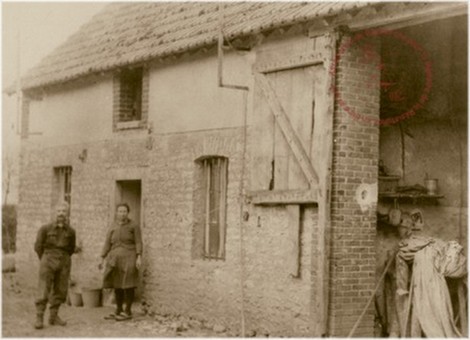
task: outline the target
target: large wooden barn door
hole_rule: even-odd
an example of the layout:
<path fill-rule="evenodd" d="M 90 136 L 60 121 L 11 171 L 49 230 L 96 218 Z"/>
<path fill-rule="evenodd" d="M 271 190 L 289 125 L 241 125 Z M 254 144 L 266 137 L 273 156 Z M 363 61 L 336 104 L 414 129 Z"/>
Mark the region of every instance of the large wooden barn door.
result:
<path fill-rule="evenodd" d="M 316 80 L 320 78 L 323 70 L 321 66 L 309 66 L 258 75 L 256 79 L 259 90 L 258 107 L 255 126 L 257 130 L 255 138 L 260 141 L 259 147 L 254 148 L 255 158 L 253 177 L 253 185 L 252 189 L 277 191 L 282 190 L 315 190 L 318 182 L 318 177 L 312 163 L 313 147 L 312 148 L 315 120 L 314 114 L 315 108 Z M 276 108 L 275 100 L 281 105 Z"/>
<path fill-rule="evenodd" d="M 312 289 L 311 310 L 312 336 L 320 337 L 327 334 L 328 290 L 329 262 L 328 262 L 330 218 L 330 200 L 334 98 L 333 88 L 334 74 L 329 73 L 334 57 L 334 49 L 335 39 L 333 33 L 319 37 L 305 40 L 298 49 L 281 49 L 274 53 L 260 54 L 255 67 L 255 86 L 252 160 L 251 197 L 252 203 L 259 205 L 285 204 L 289 223 L 287 237 L 291 240 L 292 254 L 298 254 L 300 204 L 318 204 L 318 232 L 312 237 L 316 240 L 312 245 L 312 264 L 311 271 Z M 293 262 L 290 271 L 294 277 L 299 270 L 298 257 Z"/>

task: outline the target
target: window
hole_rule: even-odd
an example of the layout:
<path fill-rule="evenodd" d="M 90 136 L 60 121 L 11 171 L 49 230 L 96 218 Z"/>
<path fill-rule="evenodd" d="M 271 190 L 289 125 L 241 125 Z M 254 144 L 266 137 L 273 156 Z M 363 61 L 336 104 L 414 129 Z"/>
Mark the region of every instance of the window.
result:
<path fill-rule="evenodd" d="M 120 88 L 119 99 L 119 122 L 123 122 L 141 120 L 142 116 L 142 82 L 143 72 L 141 67 L 136 69 L 122 71 L 119 77 Z"/>
<path fill-rule="evenodd" d="M 54 206 L 56 202 L 60 200 L 64 200 L 70 204 L 71 204 L 71 185 L 72 167 L 68 166 L 58 167 L 54 169 L 55 176 L 56 182 L 56 191 L 57 195 L 56 200 L 53 202 Z"/>
<path fill-rule="evenodd" d="M 149 68 L 146 66 L 129 69 L 123 69 L 114 76 L 113 91 L 114 100 L 113 103 L 113 131 L 132 129 L 146 128 L 147 124 L 149 95 Z"/>
<path fill-rule="evenodd" d="M 198 178 L 200 182 L 197 189 L 198 193 L 195 197 L 195 205 L 197 206 L 196 219 L 199 221 L 195 237 L 200 239 L 196 243 L 196 247 L 202 247 L 197 253 L 202 255 L 203 258 L 214 259 L 224 259 L 225 255 L 226 208 L 227 182 L 228 159 L 224 157 L 208 157 L 198 160 L 199 173 Z"/>

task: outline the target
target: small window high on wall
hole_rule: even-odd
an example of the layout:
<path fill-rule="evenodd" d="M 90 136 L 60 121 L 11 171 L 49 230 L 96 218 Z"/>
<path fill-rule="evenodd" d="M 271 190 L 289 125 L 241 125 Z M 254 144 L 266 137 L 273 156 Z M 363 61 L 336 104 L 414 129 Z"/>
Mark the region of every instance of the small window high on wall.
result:
<path fill-rule="evenodd" d="M 196 181 L 198 182 L 194 199 L 195 207 L 195 226 L 193 244 L 193 250 L 197 257 L 209 259 L 225 259 L 225 253 L 226 215 L 227 189 L 227 181 L 228 159 L 225 157 L 216 156 L 200 158 L 197 162 L 197 168 L 198 168 Z"/>
<path fill-rule="evenodd" d="M 59 201 L 64 200 L 71 205 L 71 195 L 72 173 L 72 166 L 64 166 L 62 167 L 58 167 L 54 168 L 55 185 L 55 189 L 56 195 L 53 205 Z"/>
<path fill-rule="evenodd" d="M 145 66 L 140 67 L 123 69 L 115 74 L 113 82 L 113 131 L 118 131 L 128 129 L 142 129 L 147 127 L 148 108 L 149 98 L 149 69 Z"/>
<path fill-rule="evenodd" d="M 119 121 L 123 122 L 141 120 L 142 114 L 142 82 L 143 72 L 141 67 L 136 69 L 122 71 L 119 77 L 120 86 L 119 101 L 120 102 L 119 109 Z"/>

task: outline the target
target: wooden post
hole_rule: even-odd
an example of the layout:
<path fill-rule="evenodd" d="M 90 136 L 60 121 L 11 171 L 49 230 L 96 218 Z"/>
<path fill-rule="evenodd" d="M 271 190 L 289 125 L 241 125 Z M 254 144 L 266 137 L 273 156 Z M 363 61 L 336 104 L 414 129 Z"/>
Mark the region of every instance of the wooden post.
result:
<path fill-rule="evenodd" d="M 332 156 L 333 150 L 333 126 L 334 104 L 334 91 L 331 91 L 335 81 L 335 75 L 329 71 L 335 58 L 336 42 L 335 33 L 332 32 L 318 39 L 324 39 L 325 57 L 322 69 L 315 76 L 321 78 L 316 80 L 315 106 L 314 117 L 315 121 L 312 150 L 314 159 L 319 160 L 315 162 L 319 181 L 318 208 L 318 232 L 316 236 L 318 243 L 312 246 L 312 255 L 313 267 L 316 268 L 316 273 L 312 280 L 315 284 L 312 294 L 311 314 L 313 322 L 313 337 L 328 336 L 329 272 L 329 255 L 330 249 L 329 244 L 331 223 L 330 216 L 331 209 L 330 202 Z"/>

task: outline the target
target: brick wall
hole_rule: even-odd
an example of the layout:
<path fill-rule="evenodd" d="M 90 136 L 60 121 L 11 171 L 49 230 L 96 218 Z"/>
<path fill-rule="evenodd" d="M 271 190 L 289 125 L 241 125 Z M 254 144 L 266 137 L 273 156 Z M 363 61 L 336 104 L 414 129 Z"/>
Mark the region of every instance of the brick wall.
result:
<path fill-rule="evenodd" d="M 334 124 L 333 170 L 332 183 L 332 209 L 330 295 L 329 327 L 331 336 L 346 336 L 352 328 L 365 306 L 375 287 L 375 278 L 376 192 L 369 207 L 363 210 L 356 199 L 356 191 L 361 184 L 372 184 L 372 194 L 377 186 L 379 137 L 379 127 L 369 121 L 379 119 L 379 85 L 380 75 L 378 65 L 380 54 L 378 43 L 373 40 L 366 40 L 369 44 L 368 50 L 374 52 L 365 56 L 362 44 L 365 40 L 355 42 L 349 37 L 343 36 L 338 51 L 336 82 L 336 100 Z M 373 336 L 374 304 L 372 303 L 362 321 L 354 336 Z"/>

